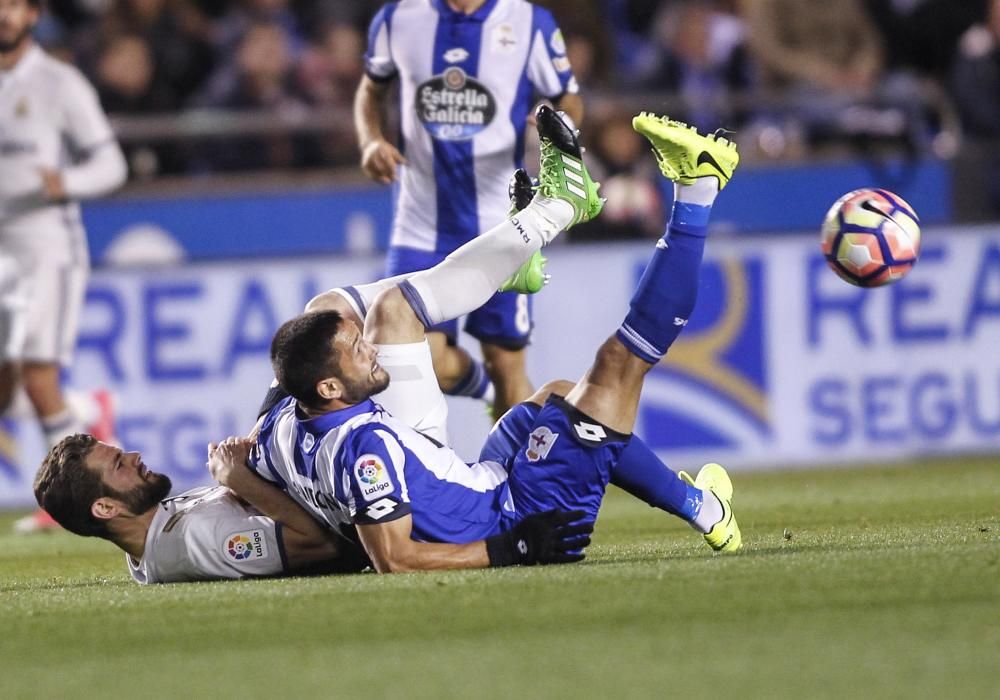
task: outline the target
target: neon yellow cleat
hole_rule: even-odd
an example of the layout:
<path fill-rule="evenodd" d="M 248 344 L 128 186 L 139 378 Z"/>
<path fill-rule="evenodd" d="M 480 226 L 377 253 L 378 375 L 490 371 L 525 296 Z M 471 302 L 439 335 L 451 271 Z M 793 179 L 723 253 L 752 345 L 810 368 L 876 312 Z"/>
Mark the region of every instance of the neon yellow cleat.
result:
<path fill-rule="evenodd" d="M 735 144 L 723 136 L 724 130 L 718 130 L 711 136 L 700 135 L 694 127 L 681 122 L 643 112 L 633 118 L 633 129 L 650 140 L 661 171 L 668 179 L 682 185 L 689 185 L 701 177 L 713 176 L 718 179 L 720 191 L 728 184 L 739 162 L 739 155 Z"/>
<path fill-rule="evenodd" d="M 682 471 L 678 472 L 678 476 L 689 484 L 703 490 L 708 490 L 716 496 L 722 505 L 723 517 L 704 537 L 706 541 L 713 550 L 724 552 L 734 552 L 740 549 L 742 545 L 742 539 L 740 530 L 732 509 L 733 488 L 731 480 L 726 470 L 720 464 L 710 463 L 703 466 L 694 480 L 687 472 Z"/>

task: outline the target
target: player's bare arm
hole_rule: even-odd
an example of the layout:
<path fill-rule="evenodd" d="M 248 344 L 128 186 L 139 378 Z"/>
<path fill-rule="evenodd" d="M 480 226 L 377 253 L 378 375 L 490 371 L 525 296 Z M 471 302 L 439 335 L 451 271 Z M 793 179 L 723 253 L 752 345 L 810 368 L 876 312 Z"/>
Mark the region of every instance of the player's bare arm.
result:
<path fill-rule="evenodd" d="M 218 444 L 210 444 L 208 450 L 208 469 L 217 482 L 227 487 L 262 513 L 283 525 L 282 534 L 289 566 L 294 569 L 332 560 L 342 553 L 342 544 L 335 534 L 324 528 L 282 491 L 253 474 L 245 464 L 254 440 L 231 437 Z"/>
<path fill-rule="evenodd" d="M 385 523 L 357 525 L 359 537 L 378 573 L 395 573 L 447 569 L 460 569 L 577 562 L 584 559 L 583 549 L 589 545 L 593 524 L 579 522 L 584 515 L 582 511 L 551 511 L 529 515 L 507 531 L 483 540 L 462 544 L 435 543 L 419 542 L 412 539 L 412 516 L 408 514 Z"/>
<path fill-rule="evenodd" d="M 479 541 L 466 544 L 450 544 L 417 542 L 411 538 L 413 516 L 407 515 L 390 522 L 381 524 L 357 525 L 358 534 L 377 572 L 382 573 L 397 573 L 430 570 L 482 568 L 491 566 L 485 541 Z"/>
<path fill-rule="evenodd" d="M 363 170 L 371 178 L 384 184 L 389 184 L 396 180 L 396 167 L 407 162 L 398 149 L 385 138 L 382 126 L 390 84 L 375 81 L 364 75 L 356 92 L 354 103 L 354 117 Z"/>

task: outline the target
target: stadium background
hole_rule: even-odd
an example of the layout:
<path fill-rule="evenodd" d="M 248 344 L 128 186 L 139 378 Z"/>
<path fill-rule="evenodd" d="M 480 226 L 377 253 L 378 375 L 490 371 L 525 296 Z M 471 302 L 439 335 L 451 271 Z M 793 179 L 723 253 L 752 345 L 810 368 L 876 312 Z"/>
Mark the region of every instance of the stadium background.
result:
<path fill-rule="evenodd" d="M 626 126 L 633 111 L 650 108 L 711 127 L 722 124 L 736 128 L 745 164 L 719 201 L 697 315 L 668 361 L 654 371 L 644 395 L 639 431 L 675 468 L 690 468 L 710 457 L 741 469 L 897 460 L 926 455 L 997 454 L 1000 444 L 1000 197 L 994 189 L 1000 112 L 984 115 L 1000 92 L 995 74 L 972 65 L 997 62 L 998 2 L 866 1 L 886 60 L 870 91 L 805 90 L 770 78 L 752 17 L 739 2 L 549 2 L 564 30 L 588 110 L 582 133 L 610 202 L 601 220 L 567 236 L 549 252 L 554 282 L 541 294 L 528 372 L 535 381 L 581 375 L 598 340 L 618 324 L 671 197 L 643 147 Z M 266 349 L 273 329 L 320 289 L 377 278 L 392 216 L 392 192 L 362 179 L 351 123 L 350 101 L 361 72 L 364 26 L 381 3 L 326 0 L 54 0 L 36 35 L 44 46 L 78 64 L 96 84 L 130 160 L 130 183 L 120 194 L 84 206 L 95 270 L 87 297 L 76 362 L 68 377 L 79 405 L 97 420 L 112 418 L 117 437 L 184 488 L 204 482 L 204 444 L 247 429 L 270 377 Z M 912 275 L 894 287 L 872 291 L 852 289 L 825 270 L 816 245 L 818 224 L 830 203 L 846 190 L 882 185 L 912 203 L 924 223 L 924 256 Z M 31 422 L 14 410 L 0 432 L 0 506 L 30 506 L 30 482 L 43 450 Z M 489 422 L 479 403 L 453 400 L 452 429 L 458 451 L 472 458 Z M 851 36 L 855 26 L 830 27 L 831 36 Z"/>

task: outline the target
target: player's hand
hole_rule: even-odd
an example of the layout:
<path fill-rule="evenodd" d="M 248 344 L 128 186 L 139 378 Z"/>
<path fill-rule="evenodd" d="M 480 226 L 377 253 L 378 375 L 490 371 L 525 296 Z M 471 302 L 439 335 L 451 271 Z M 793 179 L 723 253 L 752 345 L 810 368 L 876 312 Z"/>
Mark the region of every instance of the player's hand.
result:
<path fill-rule="evenodd" d="M 220 444 L 210 443 L 208 447 L 208 459 L 207 466 L 212 476 L 219 484 L 232 488 L 234 483 L 242 474 L 247 472 L 246 466 L 248 457 L 254 441 L 247 438 L 229 437 Z"/>
<path fill-rule="evenodd" d="M 369 142 L 362 150 L 361 165 L 365 173 L 374 180 L 384 184 L 390 184 L 396 180 L 397 165 L 406 164 L 406 160 L 397 148 L 384 139 L 379 138 Z"/>
<path fill-rule="evenodd" d="M 590 544 L 590 535 L 593 530 L 593 522 L 579 522 L 587 515 L 582 510 L 566 511 L 552 510 L 528 516 L 510 530 L 486 540 L 487 550 L 491 566 L 527 565 L 577 562 L 584 559 L 583 549 Z"/>
<path fill-rule="evenodd" d="M 46 168 L 40 168 L 39 171 L 42 181 L 42 192 L 45 199 L 51 203 L 57 203 L 64 202 L 68 199 L 62 175 L 60 171 Z"/>

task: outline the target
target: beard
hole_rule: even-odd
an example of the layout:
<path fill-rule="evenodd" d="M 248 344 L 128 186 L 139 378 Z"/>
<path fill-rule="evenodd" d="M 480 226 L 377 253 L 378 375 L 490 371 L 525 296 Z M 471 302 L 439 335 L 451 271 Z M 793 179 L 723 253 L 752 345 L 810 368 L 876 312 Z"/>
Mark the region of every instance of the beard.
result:
<path fill-rule="evenodd" d="M 26 25 L 19 33 L 15 35 L 13 39 L 5 40 L 0 36 L 0 54 L 9 53 L 18 49 L 22 44 L 32 33 L 34 26 L 32 25 Z"/>
<path fill-rule="evenodd" d="M 141 514 L 153 508 L 169 494 L 172 487 L 171 480 L 165 475 L 152 472 L 148 472 L 147 480 L 142 484 L 126 491 L 120 491 L 107 487 L 107 495 L 120 501 L 134 514 Z"/>
<path fill-rule="evenodd" d="M 341 400 L 350 404 L 357 404 L 383 391 L 388 387 L 390 379 L 388 373 L 380 366 L 377 371 L 362 379 L 354 380 L 341 379 L 343 390 Z"/>

